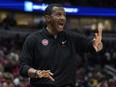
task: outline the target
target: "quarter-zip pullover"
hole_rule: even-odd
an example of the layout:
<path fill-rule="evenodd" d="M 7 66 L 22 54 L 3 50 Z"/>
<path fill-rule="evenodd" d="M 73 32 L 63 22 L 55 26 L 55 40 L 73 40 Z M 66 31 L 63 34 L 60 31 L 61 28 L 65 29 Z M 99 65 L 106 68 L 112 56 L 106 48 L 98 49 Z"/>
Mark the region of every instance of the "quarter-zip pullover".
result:
<path fill-rule="evenodd" d="M 30 82 L 32 86 L 37 86 L 41 84 L 50 84 L 58 86 L 60 86 L 68 84 L 73 84 L 74 86 L 76 72 L 77 68 L 77 62 L 76 55 L 81 52 L 95 52 L 95 50 L 92 43 L 92 40 L 90 40 L 76 33 L 68 31 L 63 31 L 59 33 L 58 34 L 56 38 L 47 31 L 48 30 L 44 28 L 32 34 L 27 37 L 24 43 L 22 51 L 20 56 L 19 63 L 19 71 L 22 76 L 27 77 L 28 77 L 27 72 L 28 74 L 28 70 L 32 67 L 35 69 L 42 70 L 49 70 L 54 74 L 53 77 L 55 80 L 56 81 L 52 81 L 48 79 L 44 78 L 30 78 Z"/>

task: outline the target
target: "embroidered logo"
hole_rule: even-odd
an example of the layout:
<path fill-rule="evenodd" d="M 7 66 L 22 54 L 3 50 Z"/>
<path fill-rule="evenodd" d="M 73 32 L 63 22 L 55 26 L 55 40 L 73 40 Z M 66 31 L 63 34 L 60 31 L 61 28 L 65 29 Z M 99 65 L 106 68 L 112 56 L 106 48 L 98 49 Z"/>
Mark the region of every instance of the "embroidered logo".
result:
<path fill-rule="evenodd" d="M 47 39 L 43 39 L 42 42 L 43 45 L 46 46 L 47 46 L 49 42 L 48 41 Z"/>
<path fill-rule="evenodd" d="M 66 41 L 62 41 L 62 47 L 65 47 L 65 43 L 68 41 L 64 40 Z"/>
<path fill-rule="evenodd" d="M 63 46 L 66 42 L 66 39 L 65 41 L 62 41 Z"/>

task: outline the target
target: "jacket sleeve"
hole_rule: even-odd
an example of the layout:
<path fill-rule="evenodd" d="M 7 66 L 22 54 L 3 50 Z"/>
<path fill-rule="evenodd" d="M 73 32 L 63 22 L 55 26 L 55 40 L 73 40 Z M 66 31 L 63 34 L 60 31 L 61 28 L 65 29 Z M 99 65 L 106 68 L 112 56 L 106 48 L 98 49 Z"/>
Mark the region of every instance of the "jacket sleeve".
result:
<path fill-rule="evenodd" d="M 75 49 L 76 47 L 77 52 L 91 52 L 95 53 L 96 52 L 93 46 L 93 43 L 91 39 L 81 35 L 77 33 L 73 33 L 71 34 L 74 45 Z"/>
<path fill-rule="evenodd" d="M 28 77 L 28 70 L 31 68 L 33 60 L 33 55 L 34 49 L 33 51 L 34 47 L 34 42 L 32 37 L 28 36 L 25 41 L 23 45 L 23 46 L 19 59 L 19 74 L 24 77 Z"/>

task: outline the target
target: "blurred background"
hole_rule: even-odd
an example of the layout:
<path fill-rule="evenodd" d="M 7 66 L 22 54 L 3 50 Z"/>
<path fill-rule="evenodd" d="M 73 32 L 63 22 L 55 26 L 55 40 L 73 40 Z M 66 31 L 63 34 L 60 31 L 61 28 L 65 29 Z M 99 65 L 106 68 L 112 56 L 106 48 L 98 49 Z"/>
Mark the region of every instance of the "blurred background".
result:
<path fill-rule="evenodd" d="M 30 87 L 28 78 L 22 78 L 18 73 L 18 61 L 19 57 L 22 47 L 24 41 L 27 36 L 28 35 L 34 32 L 39 30 L 44 26 L 45 22 L 45 20 L 43 16 L 43 12 L 47 5 L 53 3 L 59 3 L 63 5 L 67 14 L 67 21 L 65 26 L 65 30 L 70 31 L 76 32 L 85 36 L 89 38 L 93 38 L 95 33 L 99 27 L 103 28 L 103 40 L 104 47 L 102 51 L 101 52 L 92 54 L 86 53 L 77 55 L 78 61 L 76 82 L 75 86 L 78 87 L 116 87 L 116 34 L 116 1 L 114 0 L 0 0 L 0 87 Z"/>

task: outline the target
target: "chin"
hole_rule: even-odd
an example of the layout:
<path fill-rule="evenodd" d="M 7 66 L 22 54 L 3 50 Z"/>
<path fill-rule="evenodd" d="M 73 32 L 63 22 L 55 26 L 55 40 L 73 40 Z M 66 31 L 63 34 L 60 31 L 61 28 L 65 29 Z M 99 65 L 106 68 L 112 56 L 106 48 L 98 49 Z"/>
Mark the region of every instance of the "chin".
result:
<path fill-rule="evenodd" d="M 63 27 L 62 29 L 57 29 L 58 32 L 62 32 L 63 31 Z"/>

